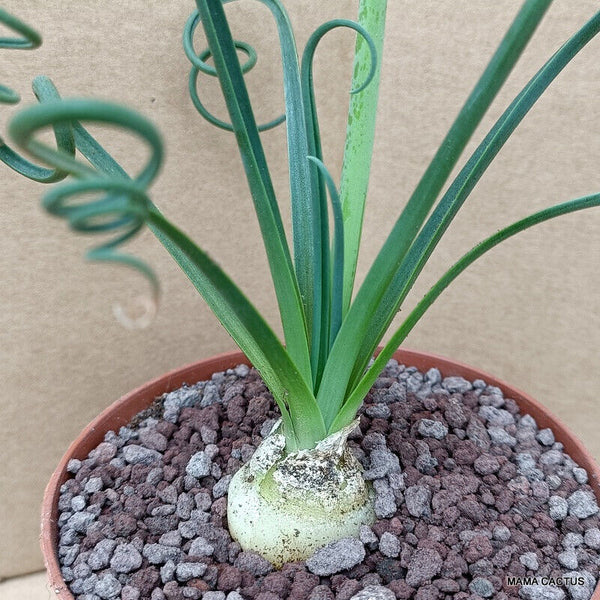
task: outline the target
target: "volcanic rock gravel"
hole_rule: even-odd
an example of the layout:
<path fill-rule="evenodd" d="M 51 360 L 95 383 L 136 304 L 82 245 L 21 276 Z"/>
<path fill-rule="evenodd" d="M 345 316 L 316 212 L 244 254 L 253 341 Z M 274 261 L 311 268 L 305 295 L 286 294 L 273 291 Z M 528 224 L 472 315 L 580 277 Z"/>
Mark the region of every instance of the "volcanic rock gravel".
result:
<path fill-rule="evenodd" d="M 343 539 L 317 551 L 306 563 L 290 563 L 277 571 L 261 556 L 241 549 L 228 533 L 226 524 L 227 488 L 233 474 L 246 462 L 277 419 L 277 409 L 257 372 L 242 365 L 161 397 L 119 432 L 107 432 L 104 441 L 83 460 L 72 459 L 67 468 L 73 476 L 62 486 L 59 504 L 59 554 L 63 577 L 77 600 L 282 600 L 402 600 L 559 599 L 589 600 L 598 579 L 600 560 L 599 507 L 587 482 L 588 474 L 566 455 L 550 429 L 539 429 L 531 415 L 521 415 L 515 402 L 481 380 L 470 382 L 458 377 L 443 378 L 435 368 L 424 373 L 391 361 L 369 394 L 360 413 L 360 426 L 350 435 L 349 444 L 375 489 L 377 522 L 361 528 L 358 539 Z M 538 578 L 520 587 L 509 586 L 506 576 Z"/>

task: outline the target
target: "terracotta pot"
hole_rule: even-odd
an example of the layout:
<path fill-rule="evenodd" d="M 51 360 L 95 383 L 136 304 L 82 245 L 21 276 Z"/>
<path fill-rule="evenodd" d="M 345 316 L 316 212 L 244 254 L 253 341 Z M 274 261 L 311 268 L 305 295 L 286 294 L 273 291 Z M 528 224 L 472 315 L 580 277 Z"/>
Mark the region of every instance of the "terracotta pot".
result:
<path fill-rule="evenodd" d="M 117 430 L 128 423 L 134 415 L 146 408 L 158 396 L 178 388 L 184 383 L 191 383 L 210 378 L 212 373 L 225 370 L 241 363 L 250 364 L 242 352 L 230 352 L 174 370 L 128 393 L 106 409 L 86 427 L 68 449 L 51 478 L 45 491 L 42 507 L 41 536 L 41 546 L 51 588 L 60 600 L 75 600 L 62 578 L 57 555 L 58 537 L 57 517 L 60 487 L 70 476 L 66 468 L 70 458 L 84 459 L 104 438 L 105 433 L 110 430 Z M 499 387 L 506 397 L 513 398 L 518 404 L 523 414 L 531 414 L 541 428 L 551 427 L 557 440 L 563 443 L 565 450 L 578 464 L 586 469 L 589 475 L 589 484 L 600 501 L 600 469 L 592 457 L 566 426 L 538 402 L 526 394 L 485 373 L 466 365 L 439 356 L 408 350 L 399 350 L 393 357 L 400 363 L 416 367 L 423 372 L 436 366 L 444 376 L 461 376 L 468 380 L 483 379 L 489 384 Z M 600 600 L 600 584 L 595 590 L 591 600 Z"/>

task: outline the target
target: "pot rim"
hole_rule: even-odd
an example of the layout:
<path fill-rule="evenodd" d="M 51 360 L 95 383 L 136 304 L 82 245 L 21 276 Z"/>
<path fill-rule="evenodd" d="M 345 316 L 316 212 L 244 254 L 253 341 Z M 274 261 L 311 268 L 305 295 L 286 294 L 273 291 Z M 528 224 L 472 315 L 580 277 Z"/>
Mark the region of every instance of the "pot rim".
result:
<path fill-rule="evenodd" d="M 69 446 L 47 484 L 42 501 L 40 543 L 50 586 L 59 600 L 75 600 L 62 577 L 57 555 L 58 537 L 58 501 L 62 484 L 68 479 L 67 464 L 72 457 L 82 459 L 103 440 L 106 432 L 127 424 L 135 414 L 147 407 L 156 397 L 180 387 L 185 383 L 192 383 L 209 378 L 212 373 L 232 368 L 239 364 L 250 365 L 249 359 L 240 351 L 230 351 L 174 369 L 137 387 L 110 405 L 88 424 Z M 539 402 L 527 394 L 484 371 L 463 363 L 432 353 L 400 348 L 392 357 L 402 364 L 416 367 L 423 372 L 433 367 L 438 368 L 443 377 L 460 376 L 468 380 L 483 379 L 487 384 L 499 387 L 505 396 L 515 400 L 523 414 L 532 414 L 540 429 L 550 427 L 570 457 L 588 472 L 590 486 L 600 503 L 600 468 L 585 447 L 566 425 Z M 590 600 L 600 600 L 600 584 L 598 584 Z"/>

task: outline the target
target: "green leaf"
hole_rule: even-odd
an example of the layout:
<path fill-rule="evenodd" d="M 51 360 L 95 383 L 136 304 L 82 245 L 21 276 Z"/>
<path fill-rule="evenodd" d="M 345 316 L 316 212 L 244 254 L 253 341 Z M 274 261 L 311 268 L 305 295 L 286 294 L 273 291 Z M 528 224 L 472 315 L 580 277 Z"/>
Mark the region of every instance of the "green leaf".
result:
<path fill-rule="evenodd" d="M 502 242 L 522 231 L 545 221 L 567 214 L 589 208 L 600 206 L 600 194 L 594 194 L 550 207 L 537 212 L 508 226 L 480 243 L 468 252 L 445 273 L 428 292 L 417 305 L 377 356 L 373 364 L 364 375 L 344 404 L 331 427 L 330 432 L 336 431 L 351 423 L 364 398 L 387 363 L 394 353 L 426 311 L 449 285 L 470 265 L 481 256 Z"/>
<path fill-rule="evenodd" d="M 350 102 L 340 188 L 346 235 L 344 243 L 343 311 L 346 315 L 350 305 L 354 284 L 370 170 L 375 132 L 375 125 L 379 91 L 379 86 L 385 27 L 387 0 L 360 0 L 358 20 L 370 36 L 357 37 L 354 62 L 353 85 L 355 89 L 363 82 L 371 67 L 374 52 L 379 59 L 373 79 L 368 86 L 352 96 Z"/>
<path fill-rule="evenodd" d="M 298 284 L 293 268 L 282 222 L 266 160 L 234 44 L 221 1 L 217 0 L 197 0 L 197 6 L 222 88 L 242 158 L 266 249 L 279 306 L 288 352 L 308 384 L 312 380 L 309 355 L 307 326 Z"/>
<path fill-rule="evenodd" d="M 53 183 L 63 180 L 67 175 L 66 171 L 59 169 L 52 169 L 32 163 L 10 147 L 0 138 L 0 160 L 16 172 L 32 180 L 42 183 Z M 75 144 L 71 127 L 69 123 L 57 123 L 53 129 L 57 149 L 62 153 L 74 156 L 75 152 Z M 33 91 L 39 102 L 43 104 L 60 100 L 60 96 L 50 79 L 44 76 L 37 76 L 33 82 Z"/>
<path fill-rule="evenodd" d="M 527 113 L 551 83 L 573 58 L 600 30 L 600 11 L 591 19 L 556 52 L 529 82 L 500 118 L 465 165 L 442 198 L 408 252 L 402 264 L 382 298 L 381 305 L 374 314 L 363 343 L 374 350 L 434 249 L 454 217 L 489 165 Z M 357 370 L 353 374 L 358 378 L 362 373 Z"/>
<path fill-rule="evenodd" d="M 542 17 L 548 5 L 548 1 L 533 1 L 525 3 L 463 108 L 428 170 L 389 235 L 367 275 L 345 319 L 331 354 L 319 393 L 331 398 L 331 409 L 324 416 L 327 425 L 331 423 L 346 394 L 350 393 L 353 386 L 362 373 L 383 333 L 379 324 L 383 322 L 382 316 L 392 318 L 397 311 L 397 298 L 388 293 L 390 284 L 400 268 L 413 240 L 456 160 L 515 63 Z M 439 168 L 442 173 L 441 178 L 437 173 Z"/>
<path fill-rule="evenodd" d="M 343 291 L 343 270 L 340 274 L 334 269 L 332 281 L 332 269 L 329 245 L 329 220 L 325 184 L 328 174 L 322 163 L 316 162 L 318 168 L 311 169 L 311 191 L 319 206 L 321 261 L 321 294 L 320 317 L 313 319 L 313 329 L 311 343 L 311 361 L 313 372 L 314 390 L 318 389 L 322 373 L 330 351 L 333 330 L 337 334 L 341 320 L 338 305 L 332 307 L 332 302 L 337 300 L 338 290 Z M 319 161 L 323 160 L 313 81 L 313 61 L 318 44 L 325 35 L 332 30 L 339 27 L 352 29 L 365 39 L 370 53 L 370 68 L 356 89 L 351 89 L 351 94 L 357 94 L 370 85 L 376 73 L 377 65 L 377 57 L 375 45 L 368 33 L 360 24 L 344 19 L 334 19 L 323 24 L 314 31 L 306 44 L 301 61 L 301 81 L 307 131 L 307 138 L 310 155 Z M 336 218 L 337 240 L 343 239 L 340 233 L 343 223 L 338 223 Z M 334 257 L 333 265 L 343 265 L 342 257 Z M 335 197 L 331 199 L 335 206 L 338 193 L 335 189 Z M 330 181 L 326 186 L 331 188 Z M 330 322 L 334 317 L 335 323 Z"/>
<path fill-rule="evenodd" d="M 317 441 L 325 437 L 325 426 L 315 399 L 304 378 L 268 325 L 248 300 L 216 263 L 186 236 L 154 209 L 149 216 L 149 227 L 180 266 L 222 324 L 260 373 L 279 406 L 287 425 L 286 438 L 289 438 L 290 427 L 294 437 L 288 440 L 288 450 L 312 448 Z"/>

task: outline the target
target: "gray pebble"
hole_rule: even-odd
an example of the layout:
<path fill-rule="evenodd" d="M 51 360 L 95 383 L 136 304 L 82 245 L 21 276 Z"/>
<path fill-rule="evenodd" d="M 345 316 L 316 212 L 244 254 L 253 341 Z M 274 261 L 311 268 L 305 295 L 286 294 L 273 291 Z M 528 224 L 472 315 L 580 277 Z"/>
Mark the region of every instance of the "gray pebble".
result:
<path fill-rule="evenodd" d="M 110 562 L 111 567 L 118 573 L 129 573 L 139 568 L 142 563 L 142 556 L 138 550 L 130 543 L 128 544 L 121 544 L 116 547 Z"/>
<path fill-rule="evenodd" d="M 519 421 L 519 427 L 526 429 L 531 429 L 537 431 L 538 429 L 537 423 L 531 415 L 527 414 L 522 416 Z"/>
<path fill-rule="evenodd" d="M 175 575 L 176 566 L 174 560 L 168 560 L 160 569 L 160 575 L 162 583 L 165 584 L 173 580 Z"/>
<path fill-rule="evenodd" d="M 490 427 L 486 430 L 489 436 L 492 444 L 497 445 L 506 445 L 512 447 L 516 446 L 517 442 L 516 438 L 508 433 L 504 428 L 500 427 Z"/>
<path fill-rule="evenodd" d="M 564 537 L 562 541 L 562 546 L 566 549 L 571 549 L 576 548 L 580 546 L 584 543 L 584 538 L 581 534 L 573 532 L 568 532 Z"/>
<path fill-rule="evenodd" d="M 205 449 L 204 451 L 205 453 L 211 460 L 215 458 L 219 453 L 219 449 L 217 445 L 215 444 L 208 444 Z"/>
<path fill-rule="evenodd" d="M 306 566 L 312 573 L 322 576 L 328 576 L 349 569 L 362 562 L 366 555 L 364 547 L 360 540 L 353 538 L 346 538 L 329 544 L 315 552 L 306 562 Z"/>
<path fill-rule="evenodd" d="M 407 378 L 406 383 L 406 388 L 408 392 L 417 393 L 420 389 L 422 385 L 423 381 L 423 375 L 418 371 L 413 373 Z"/>
<path fill-rule="evenodd" d="M 192 542 L 190 548 L 188 552 L 189 556 L 194 556 L 198 557 L 205 556 L 209 556 L 213 554 L 214 550 L 214 546 L 209 543 L 205 538 L 201 537 L 196 537 Z"/>
<path fill-rule="evenodd" d="M 546 428 L 541 430 L 537 433 L 536 438 L 542 445 L 548 446 L 552 446 L 555 442 L 555 438 L 553 433 L 550 428 Z"/>
<path fill-rule="evenodd" d="M 105 600 L 117 597 L 120 593 L 122 588 L 121 584 L 111 573 L 105 574 L 99 577 L 94 586 L 94 593 L 101 598 L 105 599 Z"/>
<path fill-rule="evenodd" d="M 374 480 L 375 496 L 375 500 L 374 507 L 377 518 L 389 518 L 393 516 L 397 510 L 395 496 L 388 483 L 384 479 Z"/>
<path fill-rule="evenodd" d="M 202 597 L 202 600 L 224 600 L 226 599 L 226 595 L 224 592 L 220 591 L 205 591 Z"/>
<path fill-rule="evenodd" d="M 177 548 L 176 548 L 155 543 L 156 544 L 146 544 L 143 549 L 142 554 L 152 564 L 162 564 L 169 560 L 173 560 L 177 561 L 181 555 L 181 551 Z"/>
<path fill-rule="evenodd" d="M 442 382 L 442 387 L 451 393 L 463 393 L 468 391 L 472 389 L 472 384 L 464 378 L 456 376 L 452 376 L 450 377 L 446 377 Z"/>
<path fill-rule="evenodd" d="M 150 597 L 150 600 L 165 600 L 165 595 L 161 587 L 157 587 L 152 590 Z"/>
<path fill-rule="evenodd" d="M 399 457 L 385 447 L 379 447 L 372 450 L 370 458 L 371 458 L 370 468 L 362 474 L 366 480 L 380 479 L 391 473 L 396 473 L 400 471 Z"/>
<path fill-rule="evenodd" d="M 359 592 L 351 597 L 350 600 L 396 600 L 396 595 L 388 588 L 381 585 L 367 585 Z"/>
<path fill-rule="evenodd" d="M 237 557 L 234 564 L 235 567 L 241 570 L 245 570 L 256 576 L 262 576 L 267 574 L 273 570 L 273 565 L 259 554 L 252 552 L 241 552 Z"/>
<path fill-rule="evenodd" d="M 391 414 L 391 410 L 387 404 L 377 403 L 368 406 L 365 411 L 367 415 L 371 418 L 389 419 Z"/>
<path fill-rule="evenodd" d="M 539 567 L 539 562 L 537 556 L 535 552 L 529 552 L 522 554 L 519 558 L 520 563 L 528 569 L 532 571 L 537 571 Z"/>
<path fill-rule="evenodd" d="M 101 477 L 91 477 L 86 483 L 84 487 L 85 492 L 92 494 L 99 491 L 103 489 L 103 483 Z"/>
<path fill-rule="evenodd" d="M 387 557 L 396 558 L 400 553 L 401 547 L 401 543 L 398 537 L 389 532 L 384 532 L 381 537 L 379 541 L 379 549 L 382 554 Z"/>
<path fill-rule="evenodd" d="M 176 566 L 175 575 L 177 579 L 181 582 L 186 582 L 192 579 L 201 577 L 206 572 L 207 566 L 206 564 L 198 562 L 194 563 L 189 562 L 187 563 L 180 563 Z"/>
<path fill-rule="evenodd" d="M 80 548 L 79 544 L 75 544 L 68 546 L 59 546 L 59 553 L 62 557 L 61 564 L 64 566 L 69 567 L 72 565 L 79 554 L 79 550 Z"/>
<path fill-rule="evenodd" d="M 406 507 L 409 513 L 410 514 L 415 517 L 428 516 L 431 512 L 430 505 L 432 497 L 432 493 L 429 487 L 416 485 L 407 488 L 404 494 Z"/>
<path fill-rule="evenodd" d="M 426 372 L 425 376 L 426 380 L 431 384 L 434 385 L 442 382 L 442 377 L 440 371 L 436 368 L 431 368 Z"/>
<path fill-rule="evenodd" d="M 429 454 L 420 454 L 415 460 L 415 466 L 420 473 L 427 474 L 435 474 L 435 470 L 438 465 L 438 460 L 434 457 Z"/>
<path fill-rule="evenodd" d="M 206 490 L 202 490 L 195 495 L 194 499 L 196 506 L 199 510 L 206 511 L 210 509 L 212 505 L 212 499 L 210 495 Z"/>
<path fill-rule="evenodd" d="M 208 476 L 210 474 L 212 462 L 208 455 L 204 451 L 200 451 L 191 457 L 186 467 L 186 473 L 198 479 Z"/>
<path fill-rule="evenodd" d="M 565 586 L 569 593 L 571 600 L 590 600 L 596 586 L 596 578 L 587 571 L 583 570 L 581 571 L 574 571 L 565 573 L 563 576 L 567 581 Z"/>
<path fill-rule="evenodd" d="M 90 553 L 87 559 L 88 566 L 95 570 L 105 569 L 109 564 L 114 550 L 117 544 L 116 540 L 108 539 L 103 539 L 96 544 L 94 548 Z"/>
<path fill-rule="evenodd" d="M 373 531 L 368 525 L 361 525 L 359 532 L 359 538 L 362 543 L 370 547 L 374 547 L 374 546 L 378 541 L 377 535 Z"/>
<path fill-rule="evenodd" d="M 515 423 L 513 415 L 506 410 L 496 408 L 492 406 L 482 406 L 479 410 L 479 416 L 483 418 L 491 426 L 506 427 Z"/>
<path fill-rule="evenodd" d="M 79 579 L 86 579 L 93 572 L 89 565 L 84 562 L 79 562 L 81 563 L 75 565 L 72 570 L 73 577 Z"/>
<path fill-rule="evenodd" d="M 178 530 L 174 530 L 165 533 L 160 536 L 158 543 L 165 546 L 180 547 L 182 543 L 182 537 Z"/>
<path fill-rule="evenodd" d="M 157 451 L 137 445 L 131 444 L 123 447 L 122 451 L 125 461 L 130 464 L 138 464 L 149 465 L 160 460 L 162 455 Z"/>
<path fill-rule="evenodd" d="M 560 465 L 564 460 L 565 456 L 563 452 L 561 451 L 551 449 L 541 455 L 539 459 L 540 464 L 548 466 Z"/>
<path fill-rule="evenodd" d="M 569 507 L 569 514 L 574 516 L 580 519 L 584 519 L 598 513 L 599 509 L 597 502 L 593 493 L 588 491 L 579 490 L 570 495 L 567 500 Z"/>
<path fill-rule="evenodd" d="M 163 405 L 164 403 L 165 408 L 170 407 L 170 408 L 179 409 L 185 407 L 190 407 L 199 403 L 201 395 L 200 391 L 196 386 L 188 387 L 184 385 L 184 386 L 174 391 L 167 394 L 164 398 Z"/>
<path fill-rule="evenodd" d="M 82 464 L 81 460 L 73 458 L 68 461 L 67 468 L 68 473 L 76 474 L 80 469 L 82 465 Z"/>
<path fill-rule="evenodd" d="M 580 484 L 586 484 L 588 481 L 588 476 L 587 472 L 584 468 L 578 467 L 574 467 L 573 470 L 573 475 L 576 481 Z"/>
<path fill-rule="evenodd" d="M 507 541 L 510 539 L 511 535 L 510 529 L 504 525 L 498 525 L 493 528 L 492 536 L 494 540 L 503 541 Z"/>
<path fill-rule="evenodd" d="M 195 506 L 194 500 L 191 495 L 183 492 L 179 496 L 177 500 L 176 509 L 176 513 L 179 518 L 185 520 L 190 519 L 191 513 Z"/>
<path fill-rule="evenodd" d="M 156 492 L 156 496 L 165 503 L 168 504 L 175 505 L 177 501 L 178 497 L 178 493 L 176 488 L 172 484 L 167 486 L 163 489 Z"/>
<path fill-rule="evenodd" d="M 492 583 L 487 579 L 483 577 L 475 577 L 469 585 L 469 589 L 474 593 L 484 598 L 490 598 L 494 593 L 494 587 Z"/>
<path fill-rule="evenodd" d="M 244 364 L 240 364 L 234 368 L 234 372 L 239 378 L 243 378 L 247 376 L 250 370 L 249 366 Z"/>
<path fill-rule="evenodd" d="M 418 426 L 418 432 L 424 437 L 431 437 L 440 440 L 446 437 L 448 433 L 448 428 L 442 422 L 429 419 L 421 419 Z"/>
<path fill-rule="evenodd" d="M 566 500 L 559 496 L 551 496 L 548 501 L 549 513 L 550 517 L 557 522 L 566 518 L 568 514 L 569 506 Z"/>
<path fill-rule="evenodd" d="M 557 559 L 560 564 L 566 568 L 572 570 L 577 569 L 578 563 L 577 555 L 574 549 L 569 549 L 562 552 L 557 555 Z"/>
<path fill-rule="evenodd" d="M 73 514 L 67 521 L 66 526 L 68 529 L 72 529 L 79 533 L 85 533 L 90 525 L 94 522 L 96 518 L 95 515 L 90 512 L 79 511 Z"/>
<path fill-rule="evenodd" d="M 210 514 L 199 510 L 193 510 L 189 520 L 187 521 L 181 521 L 178 526 L 178 531 L 185 539 L 191 539 L 201 534 L 204 524 L 210 520 Z"/>
<path fill-rule="evenodd" d="M 524 585 L 519 590 L 519 595 L 525 600 L 563 600 L 565 597 L 565 592 L 559 587 L 547 585 L 536 584 L 534 585 Z"/>
<path fill-rule="evenodd" d="M 214 486 L 212 492 L 214 499 L 219 498 L 225 496 L 227 493 L 229 485 L 233 476 L 231 475 L 226 475 L 217 481 Z"/>
<path fill-rule="evenodd" d="M 600 549 L 600 529 L 596 528 L 590 528 L 585 532 L 584 537 L 584 541 L 587 546 L 591 548 L 596 550 Z"/>
<path fill-rule="evenodd" d="M 86 507 L 87 503 L 85 498 L 81 495 L 77 495 L 72 498 L 70 504 L 73 511 L 77 512 L 81 511 Z"/>
<path fill-rule="evenodd" d="M 163 475 L 164 475 L 162 467 L 155 467 L 149 472 L 146 478 L 146 482 L 152 485 L 156 485 L 163 480 Z"/>

